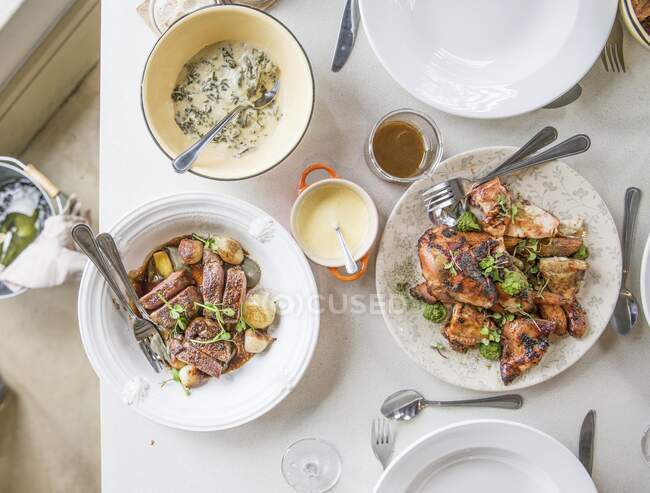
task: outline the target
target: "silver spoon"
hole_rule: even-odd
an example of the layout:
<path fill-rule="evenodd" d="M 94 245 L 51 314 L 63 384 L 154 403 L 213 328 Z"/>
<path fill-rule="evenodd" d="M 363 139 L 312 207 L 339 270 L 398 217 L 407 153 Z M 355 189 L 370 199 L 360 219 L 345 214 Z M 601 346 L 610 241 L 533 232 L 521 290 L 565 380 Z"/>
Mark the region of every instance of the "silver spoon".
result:
<path fill-rule="evenodd" d="M 506 409 L 518 409 L 522 407 L 523 403 L 523 399 L 520 395 L 512 394 L 483 398 L 465 400 L 447 401 L 434 401 L 426 400 L 418 391 L 408 389 L 396 392 L 387 397 L 381 407 L 381 412 L 386 418 L 395 420 L 408 421 L 412 419 L 425 408 L 430 406 L 441 407 L 486 407 Z"/>
<path fill-rule="evenodd" d="M 334 228 L 337 234 L 340 246 L 343 253 L 344 259 L 344 264 L 347 274 L 350 275 L 356 274 L 358 272 L 359 268 L 345 241 L 345 240 L 339 225 L 335 224 Z"/>
<path fill-rule="evenodd" d="M 172 161 L 172 165 L 175 171 L 179 173 L 184 173 L 190 169 L 200 153 L 204 148 L 209 143 L 245 109 L 252 107 L 256 109 L 261 109 L 269 105 L 275 98 L 280 88 L 280 83 L 277 79 L 272 88 L 268 90 L 254 102 L 249 102 L 239 105 L 230 112 L 200 139 Z"/>
<path fill-rule="evenodd" d="M 627 335 L 637 323 L 638 317 L 638 305 L 634 296 L 626 287 L 626 282 L 629 269 L 632 243 L 641 194 L 639 188 L 631 187 L 626 190 L 622 241 L 623 257 L 623 265 L 621 287 L 618 300 L 611 321 L 614 328 L 619 335 Z"/>

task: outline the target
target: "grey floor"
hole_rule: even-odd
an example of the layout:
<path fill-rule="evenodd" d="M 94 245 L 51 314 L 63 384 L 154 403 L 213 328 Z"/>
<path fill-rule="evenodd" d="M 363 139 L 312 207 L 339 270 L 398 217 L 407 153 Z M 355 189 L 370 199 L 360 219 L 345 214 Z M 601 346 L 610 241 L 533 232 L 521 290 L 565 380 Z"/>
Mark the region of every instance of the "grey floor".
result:
<path fill-rule="evenodd" d="M 70 493 L 99 491 L 100 466 L 98 381 L 85 356 L 78 332 L 77 315 L 77 283 L 51 289 L 31 291 L 21 296 L 1 303 L 0 339 L 2 343 L 0 372 L 13 390 L 0 410 L 0 489 L 3 493 L 60 492 Z M 98 192 L 99 70 L 94 68 L 74 93 L 54 115 L 20 157 L 21 161 L 35 164 L 64 191 L 77 193 L 86 208 L 92 211 L 93 223 L 97 224 Z"/>

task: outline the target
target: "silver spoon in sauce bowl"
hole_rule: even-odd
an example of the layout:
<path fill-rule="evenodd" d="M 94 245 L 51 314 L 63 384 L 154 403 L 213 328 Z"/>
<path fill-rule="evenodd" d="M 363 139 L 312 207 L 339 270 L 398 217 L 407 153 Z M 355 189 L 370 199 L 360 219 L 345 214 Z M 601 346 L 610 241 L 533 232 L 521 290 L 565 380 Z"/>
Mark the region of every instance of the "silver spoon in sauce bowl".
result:
<path fill-rule="evenodd" d="M 345 270 L 348 275 L 352 275 L 357 273 L 359 271 L 359 267 L 354 258 L 348 247 L 338 223 L 334 223 L 334 228 L 337 234 L 338 239 L 341 249 L 343 253 Z"/>
<path fill-rule="evenodd" d="M 523 403 L 523 398 L 517 394 L 510 394 L 484 398 L 449 401 L 431 401 L 427 400 L 418 392 L 410 389 L 397 391 L 386 398 L 381 407 L 381 412 L 386 418 L 401 421 L 409 421 L 419 414 L 423 409 L 430 406 L 439 407 L 485 407 L 507 409 L 518 409 L 522 407 Z"/>
<path fill-rule="evenodd" d="M 267 106 L 274 100 L 280 89 L 280 82 L 278 78 L 271 88 L 262 94 L 257 100 L 239 105 L 230 112 L 202 137 L 195 143 L 182 153 L 177 156 L 172 162 L 172 166 L 177 173 L 184 173 L 190 169 L 200 153 L 221 131 L 237 118 L 241 111 L 251 107 L 257 109 L 261 109 Z"/>

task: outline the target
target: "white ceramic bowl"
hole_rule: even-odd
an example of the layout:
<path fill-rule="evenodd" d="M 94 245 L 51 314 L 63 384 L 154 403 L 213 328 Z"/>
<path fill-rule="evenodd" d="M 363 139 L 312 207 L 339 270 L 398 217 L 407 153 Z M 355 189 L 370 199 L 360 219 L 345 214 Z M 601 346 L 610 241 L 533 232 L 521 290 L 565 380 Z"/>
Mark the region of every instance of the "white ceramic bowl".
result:
<path fill-rule="evenodd" d="M 432 106 L 448 113 L 475 118 L 497 118 L 513 116 L 543 107 L 567 91 L 585 75 L 597 59 L 606 41 L 616 14 L 618 0 L 537 0 L 533 1 L 499 0 L 482 1 L 478 0 L 360 0 L 362 21 L 372 47 L 381 62 L 393 78 L 415 97 Z"/>
<path fill-rule="evenodd" d="M 189 232 L 227 234 L 238 240 L 263 269 L 260 287 L 278 299 L 279 317 L 271 333 L 278 339 L 268 351 L 257 356 L 237 371 L 209 381 L 186 397 L 177 385 L 159 386 L 162 380 L 169 378 L 169 372 L 157 374 L 151 369 L 135 341 L 128 322 L 115 307 L 104 281 L 92 265 L 86 266 L 80 286 L 78 309 L 81 337 L 88 358 L 99 378 L 119 396 L 127 382 L 133 378 L 144 377 L 150 382 L 149 393 L 143 401 L 133 405 L 135 411 L 161 424 L 176 428 L 199 431 L 219 430 L 238 426 L 254 419 L 270 410 L 287 396 L 298 383 L 311 360 L 318 339 L 319 317 L 317 289 L 309 264 L 289 233 L 264 212 L 243 201 L 219 194 L 199 193 L 187 193 L 158 198 L 139 207 L 122 218 L 110 230 L 116 239 L 127 269 L 135 269 L 153 248 L 172 238 Z M 263 243 L 251 236 L 248 229 L 259 220 L 269 222 L 271 229 L 270 239 Z"/>
<path fill-rule="evenodd" d="M 640 274 L 640 290 L 642 306 L 646 320 L 650 314 L 650 237 L 649 235 L 644 249 Z"/>
<path fill-rule="evenodd" d="M 190 171 L 203 177 L 221 180 L 236 180 L 252 177 L 267 171 L 283 161 L 298 145 L 307 129 L 312 115 L 315 91 L 312 70 L 306 54 L 297 40 L 287 28 L 272 16 L 256 9 L 239 5 L 220 5 L 204 7 L 179 19 L 157 41 L 147 61 L 143 74 L 141 93 L 142 107 L 146 123 L 153 138 L 164 153 L 171 159 L 189 147 L 194 141 L 192 137 L 184 134 L 175 122 L 171 94 L 179 74 L 185 63 L 204 47 L 226 40 L 244 41 L 264 49 L 280 69 L 280 91 L 277 96 L 282 115 L 277 127 L 253 152 L 247 153 L 238 159 L 225 155 L 214 146 L 209 146 L 201 154 Z"/>
<path fill-rule="evenodd" d="M 321 187 L 335 185 L 347 187 L 357 194 L 364 202 L 368 211 L 369 220 L 367 233 L 365 238 L 358 248 L 351 252 L 356 261 L 363 260 L 362 275 L 367 267 L 367 255 L 378 236 L 378 213 L 374 202 L 368 193 L 358 185 L 348 180 L 340 178 L 329 166 L 320 163 L 309 166 L 303 171 L 299 187 L 300 193 L 292 208 L 290 218 L 290 226 L 294 237 L 308 258 L 320 265 L 334 269 L 344 266 L 343 257 L 334 259 L 321 257 L 310 251 L 301 241 L 297 226 L 297 215 L 305 200 L 310 194 Z M 326 171 L 331 177 L 306 185 L 306 179 L 309 174 L 317 170 Z M 343 276 L 336 276 L 341 280 L 357 280 L 360 276 L 348 279 Z"/>
<path fill-rule="evenodd" d="M 631 0 L 620 0 L 620 13 L 625 25 L 632 36 L 636 41 L 646 48 L 650 50 L 650 35 L 641 24 L 634 11 Z"/>

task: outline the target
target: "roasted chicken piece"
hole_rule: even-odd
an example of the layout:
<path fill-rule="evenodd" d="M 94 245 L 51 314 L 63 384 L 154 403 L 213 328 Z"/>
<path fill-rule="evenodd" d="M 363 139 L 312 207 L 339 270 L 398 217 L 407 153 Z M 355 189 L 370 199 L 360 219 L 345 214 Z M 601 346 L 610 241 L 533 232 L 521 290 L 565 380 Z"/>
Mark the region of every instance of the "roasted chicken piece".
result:
<path fill-rule="evenodd" d="M 437 293 L 445 293 L 453 300 L 478 306 L 488 308 L 494 305 L 497 300 L 497 292 L 493 281 L 485 277 L 477 264 L 490 252 L 490 248 L 500 244 L 497 240 L 490 239 L 472 246 L 464 233 L 458 232 L 447 226 L 439 226 L 428 230 L 419 239 L 419 256 L 423 275 L 427 283 L 428 291 L 438 298 Z"/>
<path fill-rule="evenodd" d="M 487 314 L 480 311 L 473 306 L 461 303 L 454 303 L 451 318 L 448 324 L 442 329 L 442 333 L 448 340 L 453 350 L 460 352 L 464 352 L 479 345 L 484 337 L 480 332 L 483 327 L 488 327 L 490 331 L 495 329 L 494 323 Z"/>
<path fill-rule="evenodd" d="M 536 253 L 538 257 L 569 257 L 579 250 L 583 243 L 582 239 L 578 238 L 562 237 L 551 237 L 553 238 L 540 239 L 537 244 L 537 248 Z M 503 237 L 505 246 L 508 252 L 513 253 L 520 242 L 525 242 L 526 240 L 521 238 L 517 238 L 512 236 Z"/>
<path fill-rule="evenodd" d="M 173 273 L 154 287 L 151 291 L 140 298 L 140 302 L 145 309 L 150 311 L 162 307 L 164 303 L 163 299 L 168 301 L 182 290 L 191 285 L 194 281 L 189 272 L 182 270 Z"/>
<path fill-rule="evenodd" d="M 548 283 L 547 287 L 551 291 L 570 299 L 574 299 L 585 276 L 588 265 L 587 261 L 560 257 L 540 258 L 539 265 L 539 271 Z"/>
<path fill-rule="evenodd" d="M 502 356 L 500 362 L 500 369 L 502 381 L 507 385 L 524 372 L 539 363 L 549 346 L 548 337 L 555 329 L 555 322 L 538 319 L 532 319 L 518 318 L 505 324 L 501 333 Z"/>
<path fill-rule="evenodd" d="M 536 239 L 547 238 L 556 236 L 560 222 L 556 217 L 537 206 L 522 201 L 516 203 L 516 213 L 509 222 L 505 231 L 505 235 L 520 238 L 531 238 Z"/>
<path fill-rule="evenodd" d="M 545 320 L 555 322 L 555 326 L 554 333 L 559 336 L 567 334 L 567 317 L 563 308 L 559 305 L 543 304 L 539 304 L 538 306 L 541 318 Z"/>
<path fill-rule="evenodd" d="M 497 285 L 498 299 L 498 303 L 503 310 L 512 313 L 519 313 L 522 311 L 530 312 L 533 307 L 533 295 L 530 289 L 526 289 L 517 295 L 512 296 L 506 293 L 498 283 Z"/>
<path fill-rule="evenodd" d="M 587 331 L 587 325 L 586 312 L 576 299 L 572 304 L 563 307 L 567 318 L 567 330 L 571 336 L 578 338 L 583 337 Z"/>
<path fill-rule="evenodd" d="M 468 195 L 468 202 L 480 223 L 482 230 L 496 237 L 503 237 L 511 219 L 512 195 L 502 183 L 498 177 L 485 183 L 479 185 L 473 188 Z"/>

